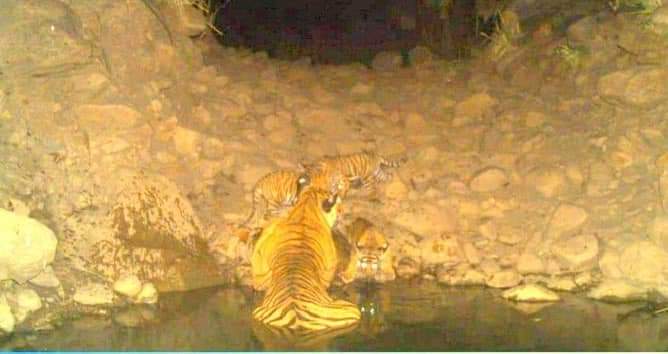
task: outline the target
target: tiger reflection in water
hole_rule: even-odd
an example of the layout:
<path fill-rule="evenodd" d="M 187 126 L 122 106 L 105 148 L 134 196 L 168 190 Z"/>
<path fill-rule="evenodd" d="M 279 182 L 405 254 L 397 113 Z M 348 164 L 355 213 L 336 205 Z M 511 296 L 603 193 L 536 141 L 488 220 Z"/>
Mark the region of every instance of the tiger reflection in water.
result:
<path fill-rule="evenodd" d="M 345 291 L 352 302 L 358 305 L 361 315 L 361 320 L 357 330 L 364 336 L 375 337 L 386 329 L 385 312 L 389 310 L 390 304 L 390 293 L 381 283 L 393 281 L 396 277 L 392 262 L 392 249 L 388 240 L 382 231 L 367 219 L 357 217 L 346 229 L 345 235 L 339 232 L 334 232 L 337 249 L 340 255 L 340 262 L 338 272 L 338 279 L 345 287 Z"/>

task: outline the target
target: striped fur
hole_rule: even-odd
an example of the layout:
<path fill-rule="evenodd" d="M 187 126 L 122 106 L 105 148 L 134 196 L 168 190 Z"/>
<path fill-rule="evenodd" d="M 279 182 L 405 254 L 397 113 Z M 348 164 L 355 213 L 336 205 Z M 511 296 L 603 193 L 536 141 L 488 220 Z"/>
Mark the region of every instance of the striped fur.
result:
<path fill-rule="evenodd" d="M 371 152 L 362 152 L 352 154 L 330 157 L 326 157 L 312 164 L 299 165 L 313 180 L 313 176 L 326 175 L 333 173 L 339 173 L 348 179 L 351 187 L 357 189 L 371 189 L 377 184 L 390 180 L 392 176 L 392 169 L 399 167 L 404 163 L 404 160 L 389 160 L 378 154 Z"/>
<path fill-rule="evenodd" d="M 243 224 L 252 228 L 259 227 L 263 220 L 269 217 L 275 217 L 294 205 L 301 190 L 310 183 L 309 178 L 306 174 L 301 174 L 295 171 L 287 170 L 279 170 L 270 173 L 262 177 L 255 185 L 253 189 L 252 202 L 252 211 Z"/>
<path fill-rule="evenodd" d="M 333 300 L 327 292 L 336 271 L 338 259 L 330 228 L 335 223 L 340 201 L 338 194 L 310 186 L 301 193 L 296 204 L 285 217 L 272 221 L 262 232 L 253 250 L 251 261 L 254 289 L 267 291 L 260 304 L 253 312 L 254 319 L 268 326 L 282 328 L 292 331 L 329 331 L 339 328 L 347 328 L 357 323 L 360 318 L 360 312 L 354 304 L 341 300 Z"/>

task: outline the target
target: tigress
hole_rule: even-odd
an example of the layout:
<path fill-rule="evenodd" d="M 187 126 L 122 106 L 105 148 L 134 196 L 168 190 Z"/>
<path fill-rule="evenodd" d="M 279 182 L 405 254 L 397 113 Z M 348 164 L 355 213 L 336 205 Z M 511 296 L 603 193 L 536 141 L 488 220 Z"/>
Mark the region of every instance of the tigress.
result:
<path fill-rule="evenodd" d="M 349 245 L 345 251 L 339 246 L 339 253 L 343 252 L 348 254 L 347 259 L 345 254 L 339 256 L 346 259 L 340 262 L 339 275 L 339 279 L 345 284 L 349 283 L 355 280 L 375 281 L 380 283 L 394 280 L 396 277 L 392 264 L 392 259 L 390 246 L 386 237 L 376 226 L 366 219 L 358 217 L 353 222 L 346 230 Z"/>
<path fill-rule="evenodd" d="M 257 228 L 267 217 L 279 215 L 287 209 L 293 206 L 303 188 L 310 184 L 310 179 L 308 175 L 290 170 L 279 170 L 268 173 L 257 181 L 252 192 L 252 207 L 251 212 L 243 224 L 243 225 L 253 229 Z"/>
<path fill-rule="evenodd" d="M 310 176 L 327 175 L 336 172 L 341 174 L 348 179 L 351 187 L 355 189 L 369 189 L 378 183 L 388 181 L 392 176 L 392 169 L 399 167 L 405 162 L 405 159 L 395 160 L 389 160 L 378 154 L 373 152 L 361 152 L 345 155 L 329 156 L 310 164 L 300 163 L 300 168 Z"/>
<path fill-rule="evenodd" d="M 337 184 L 334 190 L 324 189 L 317 185 L 310 185 L 301 192 L 294 207 L 285 216 L 275 219 L 264 228 L 253 248 L 251 257 L 252 281 L 255 290 L 265 291 L 265 295 L 259 305 L 253 312 L 253 318 L 259 322 L 269 326 L 294 331 L 328 331 L 355 326 L 360 318 L 360 312 L 354 304 L 346 301 L 332 299 L 327 292 L 337 268 L 338 259 L 331 231 L 336 221 L 338 209 L 341 201 Z"/>

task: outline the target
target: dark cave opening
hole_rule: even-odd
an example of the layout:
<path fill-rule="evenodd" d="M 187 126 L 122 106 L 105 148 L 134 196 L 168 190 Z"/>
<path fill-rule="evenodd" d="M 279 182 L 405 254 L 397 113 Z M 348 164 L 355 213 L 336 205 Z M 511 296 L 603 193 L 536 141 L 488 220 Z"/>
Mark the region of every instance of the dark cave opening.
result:
<path fill-rule="evenodd" d="M 419 45 L 428 47 L 433 53 L 448 59 L 467 57 L 471 47 L 480 38 L 481 22 L 476 18 L 475 1 L 465 0 L 320 0 L 316 1 L 298 0 L 291 1 L 269 0 L 251 0 L 247 1 L 217 0 L 214 5 L 217 10 L 214 24 L 224 34 L 218 38 L 224 46 L 249 48 L 255 51 L 266 51 L 269 57 L 286 60 L 295 60 L 307 56 L 315 64 L 343 64 L 353 62 L 370 63 L 376 54 L 385 51 L 399 52 L 405 57 L 409 50 Z"/>

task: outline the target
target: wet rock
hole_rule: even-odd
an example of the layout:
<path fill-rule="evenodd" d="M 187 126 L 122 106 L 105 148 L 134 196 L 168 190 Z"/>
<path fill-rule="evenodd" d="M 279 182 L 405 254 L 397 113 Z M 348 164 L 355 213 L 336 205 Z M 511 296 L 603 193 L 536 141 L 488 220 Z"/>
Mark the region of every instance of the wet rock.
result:
<path fill-rule="evenodd" d="M 647 293 L 646 289 L 633 285 L 626 281 L 619 279 L 605 279 L 587 293 L 587 297 L 597 300 L 612 302 L 620 302 L 641 301 L 647 299 Z"/>
<path fill-rule="evenodd" d="M 412 278 L 420 274 L 420 266 L 419 262 L 412 258 L 408 257 L 404 257 L 399 260 L 396 266 L 396 273 L 397 277 L 401 278 L 406 279 Z"/>
<path fill-rule="evenodd" d="M 527 175 L 527 185 L 532 186 L 546 198 L 552 198 L 557 196 L 565 190 L 566 184 L 566 179 L 562 171 L 556 168 L 550 167 L 545 167 L 543 168 L 539 168 L 532 171 Z"/>
<path fill-rule="evenodd" d="M 536 284 L 526 284 L 506 290 L 500 295 L 505 299 L 521 302 L 552 302 L 559 301 L 560 297 L 554 292 Z"/>
<path fill-rule="evenodd" d="M 668 251 L 668 215 L 661 214 L 654 217 L 654 218 L 649 224 L 647 228 L 647 233 L 649 237 L 653 242 L 664 250 Z"/>
<path fill-rule="evenodd" d="M 521 275 L 517 272 L 513 270 L 502 270 L 502 271 L 495 273 L 490 277 L 486 280 L 486 285 L 493 288 L 510 288 L 516 286 L 520 283 L 522 279 Z"/>
<path fill-rule="evenodd" d="M 509 183 L 509 179 L 507 173 L 503 169 L 496 167 L 486 167 L 476 172 L 473 176 L 469 184 L 469 187 L 472 191 L 481 193 L 492 192 L 508 185 Z"/>
<path fill-rule="evenodd" d="M 53 232 L 48 228 L 36 220 L 31 218 L 0 209 L 0 280 L 9 279 L 22 283 L 40 274 L 48 264 L 52 262 L 55 255 L 57 240 Z"/>
<path fill-rule="evenodd" d="M 545 266 L 541 258 L 537 255 L 531 252 L 526 251 L 522 253 L 518 259 L 517 263 L 516 268 L 520 274 L 537 274 L 545 272 Z"/>
<path fill-rule="evenodd" d="M 567 275 L 565 276 L 551 276 L 546 279 L 545 284 L 548 288 L 553 290 L 560 291 L 572 291 L 576 290 L 578 286 L 576 282 L 574 281 L 573 277 Z"/>
<path fill-rule="evenodd" d="M 135 298 L 137 303 L 152 304 L 157 303 L 158 299 L 158 292 L 155 286 L 151 283 L 145 283 L 142 287 L 140 292 Z"/>
<path fill-rule="evenodd" d="M 641 107 L 650 107 L 660 102 L 665 101 L 668 96 L 668 87 L 664 84 L 668 79 L 668 71 L 664 68 L 652 68 L 648 69 L 633 69 L 614 72 L 606 75 L 601 78 L 598 83 L 598 92 L 603 97 L 620 101 L 625 104 Z"/>
<path fill-rule="evenodd" d="M 371 65 L 373 70 L 381 72 L 394 71 L 402 67 L 403 60 L 400 53 L 387 51 L 383 51 L 375 55 L 372 61 Z"/>
<path fill-rule="evenodd" d="M 4 294 L 0 293 L 0 330 L 6 333 L 13 333 L 16 322 L 11 310 L 10 306 Z"/>
<path fill-rule="evenodd" d="M 108 288 L 102 284 L 96 283 L 90 283 L 81 287 L 76 290 L 73 296 L 73 300 L 78 303 L 84 305 L 105 305 L 112 304 L 113 300 L 113 292 Z"/>
<path fill-rule="evenodd" d="M 552 244 L 551 249 L 553 255 L 565 269 L 572 271 L 581 271 L 590 269 L 596 265 L 599 253 L 599 243 L 597 237 L 590 234 L 578 235 L 571 237 L 562 239 Z"/>
<path fill-rule="evenodd" d="M 141 114 L 132 108 L 122 105 L 94 105 L 90 104 L 80 106 L 74 109 L 78 118 L 77 123 L 84 129 L 91 131 L 100 132 L 124 130 L 132 128 L 141 120 Z"/>
<path fill-rule="evenodd" d="M 113 289 L 115 292 L 130 298 L 133 298 L 139 294 L 142 289 L 142 284 L 139 278 L 135 275 L 128 275 L 122 277 L 113 283 Z"/>
<path fill-rule="evenodd" d="M 29 288 L 19 288 L 14 291 L 6 294 L 7 301 L 11 306 L 17 323 L 22 323 L 31 312 L 39 310 L 42 306 L 42 301 L 38 294 L 33 290 Z"/>
<path fill-rule="evenodd" d="M 42 272 L 35 277 L 29 280 L 29 284 L 30 283 L 37 286 L 48 288 L 56 288 L 61 285 L 60 281 L 55 274 L 51 266 L 46 266 Z"/>
<path fill-rule="evenodd" d="M 578 206 L 567 204 L 561 204 L 555 211 L 548 227 L 549 232 L 548 233 L 549 237 L 555 239 L 562 235 L 569 234 L 577 230 L 587 221 L 589 214 L 586 210 Z"/>
<path fill-rule="evenodd" d="M 650 241 L 639 241 L 631 244 L 622 251 L 620 258 L 619 268 L 625 277 L 632 280 L 652 284 L 664 284 L 668 281 L 667 277 L 668 273 L 668 252 L 660 248 Z"/>
<path fill-rule="evenodd" d="M 463 116 L 478 119 L 492 113 L 494 107 L 498 104 L 498 100 L 484 92 L 472 95 L 460 102 L 455 107 L 455 116 Z"/>

